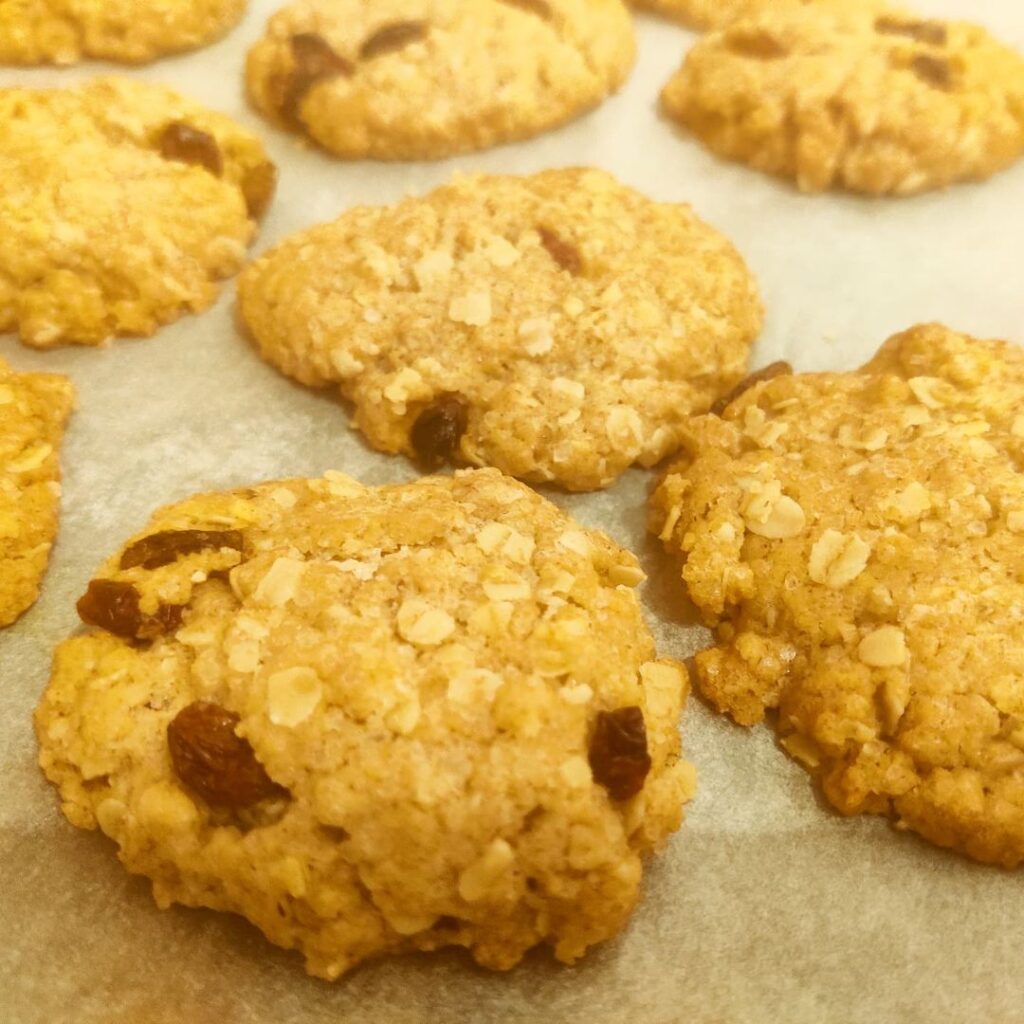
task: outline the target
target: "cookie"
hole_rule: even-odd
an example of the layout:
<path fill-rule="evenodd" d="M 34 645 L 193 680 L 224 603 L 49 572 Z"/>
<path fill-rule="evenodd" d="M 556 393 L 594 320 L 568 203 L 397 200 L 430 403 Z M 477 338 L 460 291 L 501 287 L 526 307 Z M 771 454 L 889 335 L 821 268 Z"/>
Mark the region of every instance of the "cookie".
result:
<path fill-rule="evenodd" d="M 859 372 L 776 376 L 745 391 L 722 414 L 695 419 L 685 458 L 668 472 L 652 499 L 652 527 L 671 552 L 682 555 L 685 588 L 716 632 L 717 646 L 696 656 L 699 688 L 715 706 L 746 726 L 757 722 L 770 710 L 783 747 L 816 778 L 830 803 L 843 814 L 881 813 L 930 840 L 982 861 L 1015 867 L 1024 854 L 1024 350 L 1001 342 L 980 341 L 934 324 L 895 335 Z"/>
<path fill-rule="evenodd" d="M 973 24 L 932 20 L 881 10 L 875 4 L 821 3 L 775 9 L 742 18 L 698 41 L 662 92 L 663 108 L 717 154 L 796 181 L 799 188 L 810 193 L 836 187 L 876 195 L 908 195 L 962 181 L 984 179 L 1015 161 L 1024 150 L 1024 59 Z"/>
<path fill-rule="evenodd" d="M 346 158 L 407 159 L 438 158 L 536 135 L 557 126 L 594 107 L 623 83 L 635 59 L 635 39 L 630 15 L 621 0 L 374 0 L 297 0 L 270 18 L 265 37 L 250 50 L 247 65 L 248 90 L 253 104 L 275 124 L 303 134 L 330 152 Z"/>
<path fill-rule="evenodd" d="M 56 532 L 60 486 L 59 448 L 63 430 L 75 400 L 71 382 L 59 375 L 15 372 L 0 358 L 0 627 L 11 624 L 36 601 Z"/>
<path fill-rule="evenodd" d="M 760 329 L 762 311 L 752 276 L 731 244 L 684 205 L 654 203 L 600 171 L 568 168 L 525 177 L 464 176 L 422 198 L 410 198 L 393 207 L 352 209 L 336 221 L 295 235 L 246 268 L 239 281 L 239 311 L 266 360 L 308 386 L 335 386 L 354 403 L 354 423 L 378 450 L 410 454 L 431 467 L 447 458 L 500 468 L 520 478 L 583 490 L 606 486 L 631 464 L 653 465 L 677 448 L 689 413 L 704 410 L 742 375 L 751 342 Z"/>
<path fill-rule="evenodd" d="M 146 529 L 103 566 L 77 607 L 85 621 L 99 628 L 61 644 L 36 720 L 43 769 L 60 790 L 65 815 L 78 827 L 99 828 L 116 841 L 127 869 L 151 877 L 156 902 L 206 906 L 243 914 L 277 944 L 301 950 L 312 973 L 331 979 L 376 954 L 463 945 L 484 967 L 508 969 L 536 944 L 549 944 L 566 963 L 622 929 L 638 897 L 643 858 L 677 828 L 694 785 L 693 769 L 680 759 L 677 721 L 687 686 L 681 665 L 657 658 L 633 588 L 643 577 L 634 557 L 597 532 L 585 530 L 528 488 L 490 469 L 369 489 L 338 473 L 199 497 L 158 511 Z"/>
<path fill-rule="evenodd" d="M 122 78 L 103 78 L 69 89 L 35 90 L 13 88 L 0 90 L 0 310 L 0 331 L 19 331 L 23 342 L 38 349 L 62 344 L 98 345 L 113 335 L 147 335 L 185 313 L 203 310 L 217 298 L 218 281 L 239 271 L 258 219 L 272 197 L 277 173 L 257 138 L 225 118 L 162 87 Z"/>
<path fill-rule="evenodd" d="M 0 5 L 0 64 L 72 64 L 84 59 L 102 59 L 126 63 L 140 63 L 153 60 L 163 55 L 202 46 L 215 40 L 240 20 L 245 10 L 246 0 L 161 0 L 140 4 L 132 0 L 4 0 Z"/>

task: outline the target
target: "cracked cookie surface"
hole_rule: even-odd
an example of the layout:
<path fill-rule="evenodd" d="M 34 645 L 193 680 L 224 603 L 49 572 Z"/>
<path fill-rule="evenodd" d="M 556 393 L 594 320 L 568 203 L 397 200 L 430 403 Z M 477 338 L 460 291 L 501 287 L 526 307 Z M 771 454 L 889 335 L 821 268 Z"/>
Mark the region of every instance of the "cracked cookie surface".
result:
<path fill-rule="evenodd" d="M 249 51 L 246 80 L 253 104 L 275 124 L 304 134 L 327 150 L 347 158 L 408 159 L 435 158 L 533 136 L 559 125 L 593 107 L 622 84 L 634 62 L 635 42 L 631 18 L 621 0 L 379 0 L 371 5 L 355 0 L 298 0 L 269 19 L 266 36 Z"/>
<path fill-rule="evenodd" d="M 638 897 L 643 858 L 677 828 L 694 785 L 693 769 L 679 758 L 678 718 L 687 685 L 681 665 L 657 658 L 633 588 L 643 577 L 635 558 L 599 533 L 584 529 L 522 484 L 489 469 L 369 489 L 340 473 L 197 497 L 158 511 L 145 530 L 103 566 L 78 606 L 84 619 L 103 628 L 64 641 L 35 719 L 43 769 L 58 787 L 67 818 L 113 837 L 128 870 L 151 877 L 157 903 L 199 905 L 242 913 L 278 945 L 301 950 L 311 972 L 330 979 L 377 954 L 463 945 L 484 966 L 506 970 L 536 944 L 550 944 L 559 959 L 570 962 L 623 927 Z"/>
<path fill-rule="evenodd" d="M 887 10 L 871 3 L 860 6 L 825 2 L 747 15 L 698 41 L 661 94 L 664 110 L 720 155 L 793 180 L 805 192 L 839 188 L 871 194 L 907 195 L 966 180 L 981 180 L 1013 163 L 1024 151 L 1024 59 L 974 24 L 934 20 Z"/>
<path fill-rule="evenodd" d="M 717 417 L 695 419 L 687 457 L 669 471 L 652 498 L 651 526 L 671 552 L 684 556 L 683 582 L 717 636 L 718 646 L 696 656 L 698 684 L 711 703 L 743 725 L 755 724 L 772 708 L 782 746 L 819 781 L 828 800 L 843 814 L 883 813 L 934 842 L 987 862 L 1016 867 L 1024 850 L 1024 350 L 1001 342 L 976 340 L 938 325 L 924 325 L 891 338 L 859 372 L 779 376 L 751 387 Z"/>
<path fill-rule="evenodd" d="M 0 4 L 0 64 L 72 64 L 84 59 L 103 59 L 126 63 L 143 63 L 167 54 L 202 46 L 220 37 L 242 17 L 246 7 L 246 0 L 148 0 L 143 5 L 131 0 L 3 0 Z"/>
<path fill-rule="evenodd" d="M 59 449 L 64 427 L 74 404 L 74 390 L 67 378 L 59 375 L 15 372 L 0 358 L 0 627 L 12 623 L 36 601 L 57 530 L 60 489 Z"/>
<path fill-rule="evenodd" d="M 446 458 L 499 468 L 517 477 L 585 490 L 606 486 L 631 464 L 652 465 L 676 449 L 689 412 L 704 410 L 740 377 L 763 316 L 754 280 L 731 244 L 684 205 L 655 203 L 598 171 L 569 168 L 526 177 L 469 177 L 395 206 L 353 208 L 336 221 L 295 235 L 246 268 L 239 281 L 239 312 L 267 361 L 307 385 L 336 385 L 354 404 L 354 422 L 376 448 L 436 464 Z"/>
<path fill-rule="evenodd" d="M 147 335 L 185 313 L 206 309 L 218 296 L 218 281 L 239 271 L 259 217 L 272 197 L 277 174 L 258 139 L 229 120 L 163 87 L 110 76 L 68 89 L 33 90 L 12 88 L 0 90 L 0 224 L 0 331 L 18 331 L 24 344 L 41 348 L 64 344 L 98 345 L 114 335 Z"/>

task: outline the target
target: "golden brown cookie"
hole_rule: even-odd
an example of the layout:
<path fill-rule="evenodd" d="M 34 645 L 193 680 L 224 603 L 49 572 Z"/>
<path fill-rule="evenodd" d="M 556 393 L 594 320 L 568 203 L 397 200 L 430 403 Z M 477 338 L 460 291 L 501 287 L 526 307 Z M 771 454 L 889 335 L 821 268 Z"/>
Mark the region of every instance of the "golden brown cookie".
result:
<path fill-rule="evenodd" d="M 658 660 L 633 587 L 644 577 L 634 557 L 513 480 L 489 469 L 370 489 L 339 473 L 202 496 L 158 511 L 147 528 L 104 565 L 78 606 L 84 621 L 100 628 L 62 643 L 36 721 L 43 769 L 60 790 L 64 812 L 76 826 L 101 829 L 116 842 L 128 870 L 151 877 L 157 903 L 198 905 L 242 913 L 277 944 L 301 950 L 312 973 L 331 979 L 376 954 L 463 945 L 482 966 L 507 970 L 536 944 L 547 944 L 567 963 L 623 928 L 638 897 L 644 857 L 678 827 L 694 785 L 693 769 L 680 759 L 678 717 L 687 686 L 681 665 Z"/>
<path fill-rule="evenodd" d="M 221 36 L 241 18 L 245 10 L 247 0 L 147 0 L 143 4 L 133 0 L 0 0 L 0 63 L 26 65 L 49 63 L 72 64 L 84 59 L 103 59 L 127 63 L 140 63 L 153 60 L 163 55 L 204 45 Z"/>
<path fill-rule="evenodd" d="M 114 335 L 147 335 L 185 313 L 202 311 L 217 297 L 219 280 L 238 271 L 260 216 L 272 197 L 277 173 L 258 139 L 228 119 L 159 86 L 121 78 L 100 78 L 78 87 L 48 90 L 0 89 L 0 331 L 18 331 L 26 344 L 41 348 L 64 344 L 98 345 Z"/>
<path fill-rule="evenodd" d="M 755 283 L 734 247 L 684 205 L 653 202 L 601 171 L 567 168 L 523 178 L 486 176 L 460 178 L 422 198 L 410 198 L 393 207 L 363 207 L 288 239 L 246 269 L 239 281 L 239 312 L 267 360 L 308 386 L 336 385 L 354 404 L 355 424 L 380 450 L 410 454 L 430 467 L 448 459 L 496 467 L 529 481 L 553 481 L 576 491 L 607 486 L 631 464 L 652 465 L 676 449 L 690 412 L 704 410 L 740 377 L 763 316 Z"/>
<path fill-rule="evenodd" d="M 250 50 L 247 66 L 248 91 L 255 106 L 277 125 L 302 133 L 336 155 L 350 158 L 405 159 L 435 158 L 529 137 L 557 126 L 595 106 L 622 84 L 634 62 L 635 43 L 631 17 L 621 0 L 374 0 L 298 0 L 277 13 L 268 23 L 266 36 Z"/>
<path fill-rule="evenodd" d="M 74 390 L 68 379 L 58 375 L 15 372 L 0 358 L 0 627 L 11 623 L 36 601 L 57 529 L 60 477 L 59 449 L 64 427 L 74 403 Z"/>
<path fill-rule="evenodd" d="M 907 195 L 965 180 L 981 180 L 1008 166 L 1024 152 L 1024 59 L 977 26 L 963 22 L 947 22 L 884 10 L 872 4 L 823 3 L 784 7 L 743 17 L 699 40 L 661 94 L 664 110 L 720 155 L 794 180 L 805 192 L 837 187 L 872 194 Z"/>
<path fill-rule="evenodd" d="M 828 800 L 843 814 L 884 813 L 936 843 L 1009 868 L 1024 860 L 1024 350 L 1001 342 L 976 340 L 938 325 L 926 325 L 891 338 L 859 372 L 775 376 L 744 391 L 721 415 L 695 419 L 685 458 L 669 471 L 652 499 L 651 529 L 683 560 L 683 582 L 717 636 L 718 645 L 696 656 L 698 683 L 708 700 L 743 724 L 755 724 L 770 709 L 783 747 L 819 781 Z"/>

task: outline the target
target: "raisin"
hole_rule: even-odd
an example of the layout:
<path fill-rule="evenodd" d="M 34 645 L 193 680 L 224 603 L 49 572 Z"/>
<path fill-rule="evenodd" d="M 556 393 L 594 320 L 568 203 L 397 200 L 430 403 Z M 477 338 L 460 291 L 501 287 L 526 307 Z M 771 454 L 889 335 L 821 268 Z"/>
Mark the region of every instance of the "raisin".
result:
<path fill-rule="evenodd" d="M 602 711 L 598 713 L 589 749 L 589 761 L 594 779 L 606 788 L 614 800 L 627 800 L 641 791 L 651 766 L 651 759 L 648 753 L 645 723 L 642 709 L 637 706 L 629 706 L 610 711 Z"/>
<path fill-rule="evenodd" d="M 428 29 L 427 23 L 420 21 L 410 21 L 408 22 L 398 22 L 383 26 L 364 41 L 360 50 L 360 58 L 365 61 L 400 49 L 424 38 Z"/>
<path fill-rule="evenodd" d="M 506 4 L 520 9 L 533 14 L 545 20 L 551 20 L 552 16 L 552 10 L 550 4 L 544 0 L 501 0 Z"/>
<path fill-rule="evenodd" d="M 196 701 L 183 708 L 168 725 L 167 736 L 170 755 L 175 773 L 182 782 L 213 806 L 235 809 L 245 808 L 268 797 L 286 795 L 287 791 L 273 781 L 257 758 L 249 742 L 234 732 L 240 717 L 215 703 Z"/>
<path fill-rule="evenodd" d="M 918 55 L 910 62 L 910 69 L 919 78 L 927 84 L 939 89 L 948 90 L 952 83 L 952 73 L 950 65 L 946 59 L 933 57 L 926 55 Z"/>
<path fill-rule="evenodd" d="M 736 30 L 728 32 L 725 38 L 725 44 L 728 50 L 738 55 L 760 60 L 770 60 L 779 59 L 786 56 L 788 52 L 785 47 L 769 34 L 763 31 Z"/>
<path fill-rule="evenodd" d="M 191 126 L 183 122 L 172 122 L 167 125 L 160 134 L 158 142 L 162 156 L 166 159 L 202 167 L 219 178 L 223 170 L 223 158 L 216 140 L 211 134 Z"/>
<path fill-rule="evenodd" d="M 276 166 L 271 161 L 263 161 L 245 171 L 241 183 L 241 188 L 249 216 L 255 219 L 261 218 L 268 208 L 276 190 L 278 175 Z"/>
<path fill-rule="evenodd" d="M 730 391 L 716 400 L 709 411 L 712 415 L 721 416 L 730 405 L 756 384 L 767 381 L 779 376 L 793 374 L 792 366 L 786 361 L 776 361 L 752 373 L 742 380 Z"/>
<path fill-rule="evenodd" d="M 554 261 L 562 268 L 574 276 L 578 276 L 582 269 L 582 258 L 577 249 L 571 244 L 565 241 L 553 231 L 543 226 L 537 229 L 543 246 Z"/>
<path fill-rule="evenodd" d="M 410 432 L 410 440 L 417 455 L 428 468 L 436 469 L 457 453 L 460 441 L 467 425 L 467 406 L 462 396 L 455 394 L 442 394 L 419 414 Z"/>
<path fill-rule="evenodd" d="M 882 34 L 906 36 L 921 42 L 938 46 L 946 45 L 947 40 L 947 31 L 946 26 L 939 22 L 931 21 L 904 21 L 888 16 L 881 16 L 875 20 L 874 26 L 876 31 Z"/>
<path fill-rule="evenodd" d="M 232 549 L 239 552 L 243 551 L 243 533 L 238 530 L 210 531 L 209 530 L 191 530 L 165 531 L 149 535 L 130 545 L 123 553 L 119 563 L 122 570 L 138 567 L 150 570 L 173 563 L 179 557 L 208 550 Z"/>
<path fill-rule="evenodd" d="M 141 612 L 139 593 L 131 583 L 104 579 L 90 581 L 86 592 L 79 600 L 76 607 L 82 621 L 118 636 L 131 639 L 146 639 L 175 631 L 181 624 L 184 607 L 179 605 L 161 605 L 154 615 Z"/>
<path fill-rule="evenodd" d="M 300 33 L 290 38 L 290 45 L 294 67 L 287 81 L 280 107 L 281 115 L 290 125 L 302 127 L 300 106 L 308 91 L 320 82 L 336 77 L 353 75 L 355 69 L 351 62 L 335 52 L 322 37 L 314 33 Z"/>

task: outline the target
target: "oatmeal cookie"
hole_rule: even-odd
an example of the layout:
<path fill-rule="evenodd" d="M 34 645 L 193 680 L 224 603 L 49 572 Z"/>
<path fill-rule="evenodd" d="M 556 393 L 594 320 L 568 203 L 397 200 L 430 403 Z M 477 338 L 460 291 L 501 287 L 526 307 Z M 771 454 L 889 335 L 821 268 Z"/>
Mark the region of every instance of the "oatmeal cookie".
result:
<path fill-rule="evenodd" d="M 716 634 L 719 645 L 696 656 L 698 683 L 708 699 L 743 725 L 755 724 L 772 708 L 782 746 L 819 781 L 828 800 L 843 814 L 884 813 L 930 840 L 983 861 L 1016 867 L 1024 852 L 1024 350 L 1001 342 L 976 340 L 938 325 L 925 325 L 895 336 L 858 372 L 775 376 L 746 390 L 718 417 L 695 419 L 685 458 L 669 471 L 652 499 L 652 527 L 670 551 L 684 556 L 683 582 Z"/>
<path fill-rule="evenodd" d="M 40 348 L 70 343 L 96 346 L 114 335 L 147 335 L 186 312 L 203 310 L 217 298 L 219 280 L 239 270 L 258 218 L 272 197 L 277 172 L 257 139 L 228 119 L 161 87 L 123 78 L 102 78 L 68 89 L 0 88 L 0 332 L 17 330 L 26 344 Z"/>
<path fill-rule="evenodd" d="M 12 623 L 36 601 L 57 528 L 60 482 L 59 448 L 64 426 L 75 402 L 72 383 L 60 375 L 15 372 L 0 358 L 0 627 Z"/>
<path fill-rule="evenodd" d="M 141 4 L 133 0 L 1 0 L 0 5 L 0 63 L 24 65 L 43 64 L 72 64 L 84 59 L 103 59 L 126 63 L 140 63 L 153 60 L 163 55 L 202 46 L 220 37 L 243 16 L 247 0 L 148 0 Z"/>
<path fill-rule="evenodd" d="M 1018 159 L 1024 149 L 1024 59 L 974 24 L 928 19 L 879 9 L 876 4 L 823 3 L 781 8 L 746 16 L 698 41 L 661 94 L 664 109 L 718 154 L 771 173 L 793 178 L 802 190 L 815 192 L 834 187 L 876 195 L 904 195 L 941 187 L 957 181 L 985 179 Z"/>
<path fill-rule="evenodd" d="M 354 404 L 355 423 L 377 449 L 417 456 L 429 466 L 449 457 L 478 465 L 492 465 L 523 479 L 585 490 L 606 486 L 633 462 L 650 466 L 676 449 L 689 413 L 703 410 L 742 375 L 750 344 L 760 329 L 762 310 L 751 274 L 731 244 L 684 205 L 652 202 L 601 171 L 568 168 L 524 178 L 487 176 L 460 178 L 422 198 L 410 198 L 391 208 L 362 207 L 287 240 L 245 270 L 239 281 L 240 314 L 267 361 L 308 386 L 336 385 Z"/>
<path fill-rule="evenodd" d="M 271 17 L 265 37 L 250 50 L 247 66 L 248 92 L 257 109 L 279 126 L 302 133 L 327 150 L 347 158 L 408 159 L 436 158 L 529 137 L 557 126 L 594 107 L 623 83 L 635 59 L 635 41 L 631 18 L 622 0 L 374 0 L 298 0 Z"/>
<path fill-rule="evenodd" d="M 207 906 L 243 914 L 279 945 L 301 950 L 312 973 L 331 979 L 376 954 L 463 945 L 482 966 L 506 970 L 539 943 L 567 963 L 623 927 L 639 895 L 643 858 L 677 828 L 694 785 L 693 769 L 679 758 L 678 717 L 687 686 L 681 665 L 658 660 L 633 588 L 643 577 L 633 556 L 599 533 L 583 529 L 528 488 L 490 469 L 369 489 L 338 473 L 199 497 L 158 511 L 147 528 L 103 566 L 78 605 L 83 620 L 99 628 L 61 644 L 36 720 L 43 769 L 60 790 L 64 813 L 78 827 L 98 827 L 115 840 L 128 870 L 151 877 L 156 902 Z"/>

